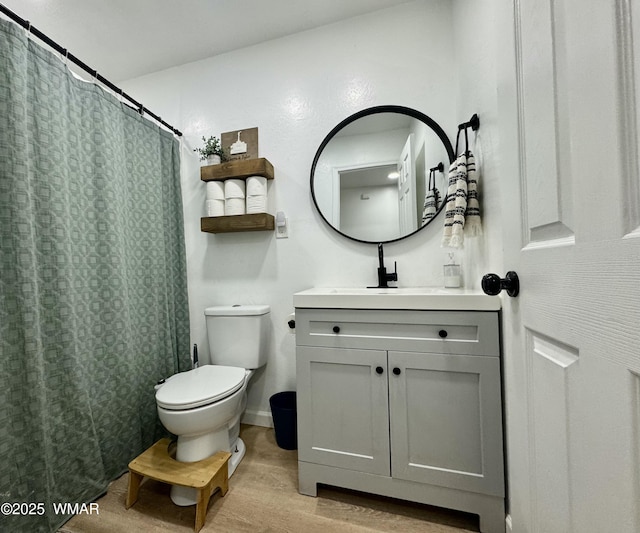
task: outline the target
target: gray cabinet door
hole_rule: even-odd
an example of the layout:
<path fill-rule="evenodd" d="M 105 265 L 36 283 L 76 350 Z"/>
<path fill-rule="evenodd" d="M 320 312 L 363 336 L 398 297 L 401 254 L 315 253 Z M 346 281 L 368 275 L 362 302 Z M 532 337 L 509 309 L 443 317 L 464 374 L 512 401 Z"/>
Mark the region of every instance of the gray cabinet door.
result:
<path fill-rule="evenodd" d="M 499 496 L 504 496 L 500 371 L 500 359 L 496 357 L 389 352 L 389 379 L 392 463 L 392 477 Z"/>
<path fill-rule="evenodd" d="M 300 461 L 315 463 L 375 474 L 390 475 L 387 358 L 387 351 L 325 348 L 297 346 L 298 457 Z"/>

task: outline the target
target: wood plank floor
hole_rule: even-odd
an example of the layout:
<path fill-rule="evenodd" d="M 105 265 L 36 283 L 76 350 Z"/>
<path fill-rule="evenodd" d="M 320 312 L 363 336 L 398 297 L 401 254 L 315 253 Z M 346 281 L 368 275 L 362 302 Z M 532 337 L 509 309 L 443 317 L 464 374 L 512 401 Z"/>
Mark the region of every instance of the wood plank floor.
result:
<path fill-rule="evenodd" d="M 211 500 L 203 533 L 316 533 L 339 532 L 458 533 L 479 531 L 477 516 L 453 511 L 345 490 L 320 486 L 317 499 L 297 493 L 297 452 L 282 450 L 276 446 L 273 429 L 254 426 L 242 426 L 241 435 L 247 446 L 247 453 L 229 482 L 229 490 L 225 497 L 215 494 Z M 111 484 L 107 494 L 98 500 L 99 515 L 77 515 L 63 526 L 58 533 L 94 533 L 133 532 L 156 533 L 193 532 L 195 518 L 195 506 L 179 507 L 170 502 L 168 485 L 148 480 L 141 485 L 138 502 L 129 511 L 124 508 L 128 478 L 127 473 Z"/>

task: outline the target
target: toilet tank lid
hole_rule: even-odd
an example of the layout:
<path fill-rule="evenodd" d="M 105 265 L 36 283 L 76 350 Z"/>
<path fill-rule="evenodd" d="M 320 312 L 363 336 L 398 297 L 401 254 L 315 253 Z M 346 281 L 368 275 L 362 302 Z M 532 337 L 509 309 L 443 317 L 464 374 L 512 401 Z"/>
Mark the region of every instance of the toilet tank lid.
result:
<path fill-rule="evenodd" d="M 207 316 L 242 316 L 240 315 L 248 316 L 263 315 L 270 312 L 270 305 L 243 305 L 235 304 L 237 305 L 217 306 L 207 307 L 203 313 Z"/>

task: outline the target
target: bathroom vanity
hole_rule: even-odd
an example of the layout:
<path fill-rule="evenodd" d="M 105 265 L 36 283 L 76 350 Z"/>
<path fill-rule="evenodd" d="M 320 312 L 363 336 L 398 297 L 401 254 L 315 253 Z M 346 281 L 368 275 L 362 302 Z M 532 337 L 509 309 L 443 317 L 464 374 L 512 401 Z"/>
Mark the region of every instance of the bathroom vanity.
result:
<path fill-rule="evenodd" d="M 499 319 L 500 299 L 464 289 L 424 289 L 313 289 L 293 295 L 296 314 L 299 493 L 316 496 L 318 483 L 342 487 L 479 514 L 482 533 L 505 533 L 504 480 Z"/>

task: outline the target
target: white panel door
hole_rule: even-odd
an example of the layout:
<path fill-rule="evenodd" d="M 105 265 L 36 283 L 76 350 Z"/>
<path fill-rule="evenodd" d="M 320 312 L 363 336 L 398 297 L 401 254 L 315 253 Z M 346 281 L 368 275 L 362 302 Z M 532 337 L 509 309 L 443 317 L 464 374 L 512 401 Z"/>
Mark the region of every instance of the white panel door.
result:
<path fill-rule="evenodd" d="M 640 193 L 638 136 L 640 33 L 640 0 L 499 0 L 497 27 L 501 28 L 498 95 L 502 149 L 501 194 L 505 248 L 505 269 L 518 272 L 522 291 L 516 299 L 503 296 L 507 447 L 511 528 L 514 533 L 634 533 L 640 530 Z"/>
<path fill-rule="evenodd" d="M 398 183 L 398 194 L 400 225 L 400 234 L 403 235 L 409 234 L 417 229 L 417 217 L 415 175 L 415 166 L 413 140 L 415 134 L 410 134 L 400 155 L 398 170 L 399 174 Z"/>

